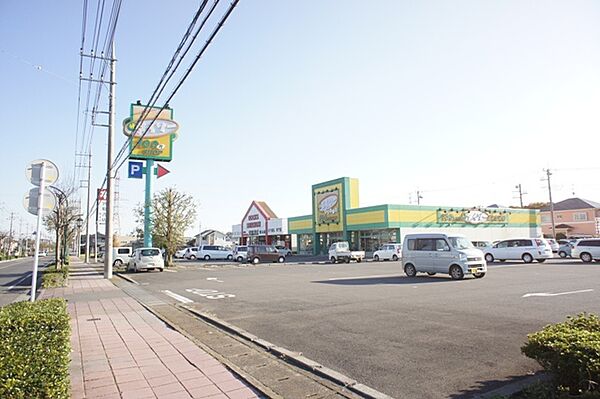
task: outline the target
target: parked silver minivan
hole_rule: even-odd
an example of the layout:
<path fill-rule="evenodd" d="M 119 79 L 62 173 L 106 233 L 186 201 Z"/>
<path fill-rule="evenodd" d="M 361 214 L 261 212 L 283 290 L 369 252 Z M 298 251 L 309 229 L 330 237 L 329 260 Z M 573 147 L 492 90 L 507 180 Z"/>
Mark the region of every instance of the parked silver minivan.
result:
<path fill-rule="evenodd" d="M 430 275 L 438 273 L 449 274 L 452 279 L 458 280 L 463 279 L 465 275 L 471 274 L 476 278 L 483 278 L 487 271 L 487 265 L 482 251 L 474 247 L 470 240 L 460 235 L 451 235 L 440 233 L 425 233 L 423 234 L 409 234 L 405 236 L 402 248 L 402 265 L 407 276 L 413 277 L 419 272 L 425 272 Z"/>

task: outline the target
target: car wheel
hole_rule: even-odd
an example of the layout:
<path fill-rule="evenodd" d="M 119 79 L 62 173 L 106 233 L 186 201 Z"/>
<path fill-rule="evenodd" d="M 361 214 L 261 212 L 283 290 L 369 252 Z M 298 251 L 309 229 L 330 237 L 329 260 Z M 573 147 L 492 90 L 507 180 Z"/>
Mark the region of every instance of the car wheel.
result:
<path fill-rule="evenodd" d="M 565 258 L 567 257 L 567 253 L 565 251 L 561 251 L 560 250 L 559 255 L 561 258 Z"/>
<path fill-rule="evenodd" d="M 209 255 L 206 255 L 202 258 L 206 261 L 207 261 L 211 259 Z"/>
<path fill-rule="evenodd" d="M 547 259 L 536 259 L 538 263 L 544 263 L 546 260 Z"/>
<path fill-rule="evenodd" d="M 458 265 L 454 265 L 450 267 L 449 273 L 452 279 L 455 280 L 462 280 L 464 277 L 464 273 L 461 267 L 457 266 Z"/>
<path fill-rule="evenodd" d="M 377 255 L 374 256 L 374 261 L 379 262 L 380 260 L 379 256 Z"/>
<path fill-rule="evenodd" d="M 227 260 L 232 260 L 233 259 L 233 255 L 228 255 L 227 258 Z"/>
<path fill-rule="evenodd" d="M 392 257 L 393 262 L 394 261 L 397 261 L 398 260 L 398 256 L 394 254 Z"/>
<path fill-rule="evenodd" d="M 485 259 L 487 263 L 491 263 L 494 262 L 494 256 L 491 254 L 489 253 L 485 255 Z"/>
<path fill-rule="evenodd" d="M 293 254 L 291 252 L 287 252 L 285 256 L 288 257 L 286 256 L 290 256 Z"/>
<path fill-rule="evenodd" d="M 591 263 L 593 260 L 593 259 L 590 253 L 584 252 L 585 253 L 581 253 L 580 258 L 583 262 L 587 263 Z"/>
<path fill-rule="evenodd" d="M 350 261 L 350 258 L 346 258 L 345 261 L 345 263 L 350 263 L 351 259 Z"/>
<path fill-rule="evenodd" d="M 236 262 L 242 262 L 243 261 L 243 257 L 239 256 L 238 256 L 236 260 L 238 261 Z"/>
<path fill-rule="evenodd" d="M 432 276 L 436 275 L 436 272 L 427 272 L 428 275 Z"/>
<path fill-rule="evenodd" d="M 410 264 L 405 265 L 404 269 L 405 273 L 408 277 L 415 277 L 417 273 L 417 271 L 413 264 L 408 263 Z"/>
<path fill-rule="evenodd" d="M 533 261 L 533 257 L 528 253 L 526 253 L 522 255 L 522 260 L 526 263 L 532 263 Z"/>
<path fill-rule="evenodd" d="M 478 279 L 481 278 L 483 278 L 484 277 L 486 273 L 484 272 L 480 272 L 482 273 L 474 273 L 473 276 Z"/>
<path fill-rule="evenodd" d="M 284 256 L 280 256 L 278 259 L 278 263 L 283 263 L 285 262 L 285 258 Z"/>
<path fill-rule="evenodd" d="M 336 259 L 333 255 L 330 259 L 331 263 L 334 264 L 338 261 Z"/>
<path fill-rule="evenodd" d="M 196 258 L 196 256 L 195 255 L 191 255 L 189 258 L 189 260 L 195 260 Z"/>
<path fill-rule="evenodd" d="M 358 262 L 356 263 L 361 263 L 362 262 L 362 258 L 358 258 L 356 261 Z"/>
<path fill-rule="evenodd" d="M 256 264 L 260 263 L 260 259 L 258 257 L 254 257 L 252 260 L 253 265 L 254 264 Z"/>
<path fill-rule="evenodd" d="M 114 261 L 113 264 L 114 267 L 122 267 L 120 266 L 124 263 L 119 259 L 118 259 Z"/>
<path fill-rule="evenodd" d="M 160 268 L 159 271 L 162 272 L 164 271 L 164 268 Z"/>

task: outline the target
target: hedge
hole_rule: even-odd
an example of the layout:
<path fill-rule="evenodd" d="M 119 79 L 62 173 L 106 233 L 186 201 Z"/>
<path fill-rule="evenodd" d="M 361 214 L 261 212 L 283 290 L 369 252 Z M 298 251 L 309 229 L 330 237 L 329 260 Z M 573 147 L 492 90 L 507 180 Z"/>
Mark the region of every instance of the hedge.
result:
<path fill-rule="evenodd" d="M 582 313 L 574 317 L 570 317 L 564 322 L 544 327 L 541 331 L 528 335 L 528 342 L 521 349 L 525 355 L 536 360 L 544 369 L 552 374 L 556 388 L 567 388 L 572 396 L 591 391 L 598 391 L 600 382 L 600 320 L 599 316 Z"/>
<path fill-rule="evenodd" d="M 15 399 L 43 398 L 62 399 L 69 398 L 70 381 L 69 374 L 70 348 L 70 319 L 66 309 L 66 301 L 60 297 L 36 302 L 18 302 L 0 308 L 0 398 Z"/>

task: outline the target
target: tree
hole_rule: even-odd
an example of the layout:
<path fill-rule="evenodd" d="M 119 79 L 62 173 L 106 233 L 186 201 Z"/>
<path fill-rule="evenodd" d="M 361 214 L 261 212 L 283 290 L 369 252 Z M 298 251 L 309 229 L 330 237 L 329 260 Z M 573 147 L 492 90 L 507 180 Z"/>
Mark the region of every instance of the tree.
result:
<path fill-rule="evenodd" d="M 524 207 L 526 209 L 541 209 L 546 207 L 550 205 L 548 202 L 534 202 L 529 204 Z"/>
<path fill-rule="evenodd" d="M 195 223 L 196 215 L 196 204 L 194 198 L 187 194 L 178 191 L 174 188 L 167 188 L 154 195 L 152 203 L 152 208 L 151 215 L 153 242 L 154 246 L 164 248 L 166 253 L 166 262 L 167 266 L 172 265 L 173 256 L 179 246 L 185 243 L 184 234 L 187 229 Z M 138 222 L 143 222 L 144 207 L 139 204 L 136 210 Z"/>
<path fill-rule="evenodd" d="M 55 262 L 58 269 L 64 263 L 68 263 L 67 255 L 68 244 L 75 236 L 77 229 L 76 222 L 80 216 L 76 207 L 72 206 L 75 202 L 72 197 L 76 190 L 73 186 L 68 186 L 64 185 L 61 187 L 50 186 L 49 189 L 57 196 L 57 204 L 54 210 L 44 218 L 44 225 L 50 231 L 54 231 L 55 235 Z"/>

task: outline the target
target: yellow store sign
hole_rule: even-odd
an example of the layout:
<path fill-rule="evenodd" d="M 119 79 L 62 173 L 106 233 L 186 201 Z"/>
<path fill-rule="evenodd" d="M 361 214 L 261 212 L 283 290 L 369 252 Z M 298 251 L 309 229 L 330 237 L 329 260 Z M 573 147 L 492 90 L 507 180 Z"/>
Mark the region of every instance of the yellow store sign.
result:
<path fill-rule="evenodd" d="M 150 107 L 144 116 L 143 120 L 140 120 L 146 106 L 139 104 L 131 104 L 131 116 L 123 121 L 123 131 L 126 136 L 131 136 L 130 147 L 130 159 L 150 159 L 162 161 L 171 161 L 173 143 L 176 139 L 179 126 L 172 118 L 174 111 L 170 108 Z"/>

